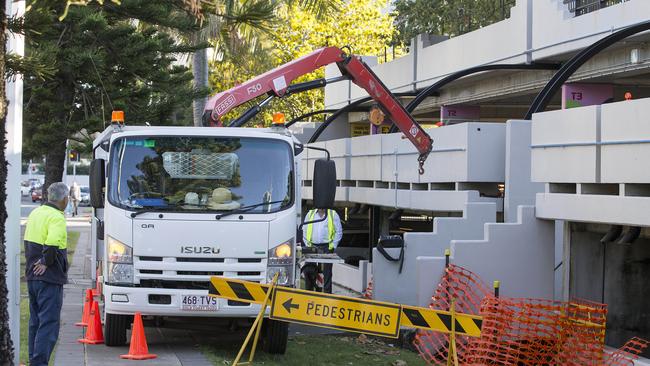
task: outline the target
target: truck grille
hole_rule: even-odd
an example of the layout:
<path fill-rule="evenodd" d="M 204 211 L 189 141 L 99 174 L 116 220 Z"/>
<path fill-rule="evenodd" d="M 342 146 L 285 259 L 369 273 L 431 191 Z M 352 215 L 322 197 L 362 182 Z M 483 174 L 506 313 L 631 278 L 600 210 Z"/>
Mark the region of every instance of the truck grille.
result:
<path fill-rule="evenodd" d="M 222 263 L 226 260 L 223 258 L 206 258 L 200 257 L 196 258 L 180 257 L 179 257 L 175 259 L 178 262 L 197 262 L 206 263 Z"/>
<path fill-rule="evenodd" d="M 209 276 L 222 276 L 224 272 L 214 271 L 177 271 L 177 274 L 180 275 Z"/>
<path fill-rule="evenodd" d="M 140 280 L 140 287 L 153 288 L 176 289 L 204 290 L 208 290 L 209 286 L 209 281 L 184 281 L 162 280 Z"/>
<path fill-rule="evenodd" d="M 224 276 L 258 282 L 264 281 L 266 274 L 266 258 L 242 258 L 186 257 L 165 257 L 141 256 L 135 258 L 134 264 L 136 281 L 140 287 L 172 289 L 207 290 L 211 276 Z"/>

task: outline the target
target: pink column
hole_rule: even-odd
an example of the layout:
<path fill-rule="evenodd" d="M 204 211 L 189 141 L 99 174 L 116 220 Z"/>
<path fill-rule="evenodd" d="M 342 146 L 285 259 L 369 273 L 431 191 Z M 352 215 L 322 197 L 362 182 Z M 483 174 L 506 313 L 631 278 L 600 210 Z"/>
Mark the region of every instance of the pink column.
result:
<path fill-rule="evenodd" d="M 480 118 L 480 106 L 460 105 L 452 105 L 450 106 L 442 106 L 440 112 L 440 116 L 441 120 L 444 124 L 448 124 L 456 122 L 474 121 L 478 121 Z"/>

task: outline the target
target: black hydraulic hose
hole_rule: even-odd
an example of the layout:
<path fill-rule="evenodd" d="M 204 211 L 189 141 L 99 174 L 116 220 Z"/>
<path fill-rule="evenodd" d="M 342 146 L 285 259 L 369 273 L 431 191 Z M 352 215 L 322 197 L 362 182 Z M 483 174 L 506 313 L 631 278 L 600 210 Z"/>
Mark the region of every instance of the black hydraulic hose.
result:
<path fill-rule="evenodd" d="M 298 122 L 306 118 L 321 114 L 327 114 L 336 112 L 336 109 L 322 109 L 324 110 L 319 110 L 313 111 L 306 113 L 294 118 L 284 125 L 287 127 L 289 127 L 297 122 Z"/>
<path fill-rule="evenodd" d="M 436 95 L 441 88 L 458 79 L 475 73 L 494 70 L 556 70 L 560 67 L 559 64 L 539 63 L 533 63 L 529 64 L 500 64 L 482 65 L 468 68 L 451 74 L 443 78 L 421 91 L 405 108 L 407 112 L 412 113 L 427 97 Z M 396 125 L 392 125 L 389 133 L 397 132 L 398 129 Z"/>
<path fill-rule="evenodd" d="M 386 237 L 381 237 L 377 243 L 376 248 L 381 255 L 387 260 L 393 262 L 399 262 L 399 267 L 398 274 L 402 273 L 404 258 L 404 240 L 399 236 L 384 236 Z M 399 248 L 400 250 L 399 256 L 396 258 L 391 256 L 386 250 L 386 248 Z"/>
<path fill-rule="evenodd" d="M 362 104 L 371 100 L 372 100 L 372 97 L 364 97 L 354 102 L 349 104 L 335 112 L 326 119 L 317 129 L 311 137 L 308 143 L 312 143 L 316 141 L 325 129 L 335 120 L 344 113 L 348 112 Z M 401 93 L 394 93 L 395 97 L 413 96 L 417 94 L 414 92 L 405 92 Z"/>
<path fill-rule="evenodd" d="M 254 106 L 250 108 L 243 114 L 235 120 L 228 125 L 228 127 L 240 127 L 256 116 L 260 112 L 264 106 L 270 102 L 274 97 L 273 95 L 269 95 L 268 97 L 259 104 Z"/>
<path fill-rule="evenodd" d="M 591 45 L 585 48 L 564 64 L 555 74 L 542 90 L 537 94 L 525 116 L 524 119 L 530 120 L 533 114 L 544 111 L 550 102 L 551 99 L 560 88 L 568 79 L 572 75 L 586 62 L 594 56 L 611 45 L 628 37 L 644 31 L 650 30 L 650 21 L 644 21 L 644 22 L 633 25 L 611 34 L 597 41 Z"/>

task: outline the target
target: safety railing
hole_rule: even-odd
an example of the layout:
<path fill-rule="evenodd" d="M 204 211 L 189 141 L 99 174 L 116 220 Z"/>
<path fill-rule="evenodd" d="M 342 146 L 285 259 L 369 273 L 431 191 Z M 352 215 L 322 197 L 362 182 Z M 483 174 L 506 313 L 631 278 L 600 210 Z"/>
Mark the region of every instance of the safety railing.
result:
<path fill-rule="evenodd" d="M 579 16 L 599 10 L 603 8 L 618 4 L 629 1 L 630 0 L 564 0 L 564 4 L 568 5 L 570 12 L 574 13 L 575 16 Z"/>

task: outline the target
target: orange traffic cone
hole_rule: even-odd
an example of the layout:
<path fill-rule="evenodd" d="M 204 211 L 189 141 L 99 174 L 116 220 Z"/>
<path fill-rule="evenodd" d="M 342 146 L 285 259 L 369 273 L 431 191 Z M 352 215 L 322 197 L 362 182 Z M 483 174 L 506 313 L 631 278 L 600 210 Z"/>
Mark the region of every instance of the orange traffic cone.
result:
<path fill-rule="evenodd" d="M 124 359 L 141 360 L 156 358 L 158 356 L 155 354 L 149 354 L 141 316 L 141 312 L 136 312 L 134 316 L 134 320 L 132 330 L 129 353 L 125 355 L 119 356 Z"/>
<path fill-rule="evenodd" d="M 91 289 L 86 289 L 86 294 L 84 298 L 84 304 L 83 309 L 82 318 L 81 322 L 75 323 L 75 326 L 84 326 L 82 327 L 88 326 L 90 319 L 90 314 L 93 301 L 94 303 L 92 291 Z"/>
<path fill-rule="evenodd" d="M 93 301 L 90 314 L 89 325 L 86 330 L 86 336 L 82 339 L 78 339 L 78 342 L 88 344 L 99 344 L 104 343 L 104 340 L 101 322 L 98 305 L 98 303 Z"/>

